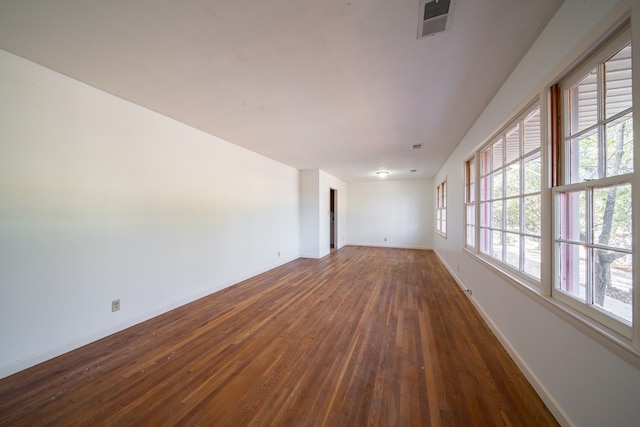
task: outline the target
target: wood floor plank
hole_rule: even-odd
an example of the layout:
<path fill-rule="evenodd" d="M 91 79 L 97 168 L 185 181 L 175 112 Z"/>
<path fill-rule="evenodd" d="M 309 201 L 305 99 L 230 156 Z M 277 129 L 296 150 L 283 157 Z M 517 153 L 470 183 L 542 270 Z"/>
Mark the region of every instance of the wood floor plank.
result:
<path fill-rule="evenodd" d="M 555 420 L 432 251 L 381 248 L 345 247 L 318 261 L 302 258 L 0 381 L 0 426 L 135 425 L 273 425 L 324 426 L 395 425 L 466 426 L 557 425 Z"/>

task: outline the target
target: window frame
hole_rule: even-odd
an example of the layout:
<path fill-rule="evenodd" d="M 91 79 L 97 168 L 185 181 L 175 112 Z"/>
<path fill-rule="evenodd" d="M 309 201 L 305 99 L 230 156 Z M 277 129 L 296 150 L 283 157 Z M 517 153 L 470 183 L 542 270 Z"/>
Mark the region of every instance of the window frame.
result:
<path fill-rule="evenodd" d="M 436 233 L 441 236 L 446 238 L 447 234 L 447 179 L 445 178 L 436 188 Z"/>
<path fill-rule="evenodd" d="M 632 198 L 637 191 L 633 189 L 636 180 L 633 172 L 611 176 L 607 176 L 604 153 L 606 148 L 606 126 L 630 114 L 633 123 L 634 105 L 607 117 L 603 106 L 607 103 L 604 82 L 606 78 L 603 74 L 605 63 L 632 42 L 631 27 L 627 24 L 587 55 L 580 65 L 559 82 L 558 108 L 560 116 L 559 131 L 552 143 L 552 149 L 558 152 L 557 164 L 551 166 L 559 171 L 558 180 L 552 187 L 552 224 L 553 233 L 551 245 L 552 261 L 552 275 L 550 285 L 551 297 L 565 305 L 633 342 L 634 328 L 638 330 L 638 291 L 632 292 L 631 313 L 632 320 L 629 322 L 591 302 L 590 286 L 594 280 L 591 276 L 593 267 L 589 261 L 595 262 L 589 253 L 599 247 L 587 232 L 583 242 L 571 242 L 561 237 L 561 194 L 584 192 L 587 230 L 591 230 L 590 219 L 594 214 L 591 204 L 592 194 L 596 189 L 629 184 Z M 596 122 L 575 132 L 571 132 L 572 123 L 566 107 L 572 102 L 568 90 L 584 80 L 595 68 L 596 72 Z M 585 263 L 586 296 L 583 301 L 561 289 L 562 251 L 560 247 L 563 243 L 583 247 L 587 256 Z M 576 182 L 575 171 L 571 170 L 571 149 L 572 141 L 591 132 L 596 135 L 598 157 L 596 161 L 597 177 Z M 637 255 L 632 248 L 628 252 L 631 257 L 632 267 L 636 262 Z M 632 270 L 632 291 L 635 286 L 637 273 Z M 638 152 L 634 134 L 634 159 Z M 635 227 L 631 224 L 632 234 Z M 640 343 L 635 343 L 636 348 Z M 633 213 L 633 201 L 631 207 Z"/>
<path fill-rule="evenodd" d="M 537 97 L 514 116 L 497 132 L 475 151 L 472 158 L 465 161 L 464 168 L 465 183 L 464 202 L 464 248 L 469 252 L 519 284 L 536 289 L 540 289 L 542 274 L 542 252 L 540 256 L 540 263 L 539 278 L 525 272 L 524 241 L 529 237 L 536 237 L 542 246 L 542 228 L 536 236 L 525 231 L 523 223 L 524 213 L 524 206 L 522 202 L 526 197 L 537 196 L 542 203 L 542 191 L 544 187 L 545 160 L 543 147 L 544 123 L 543 115 L 544 111 L 539 98 Z M 525 191 L 524 172 L 519 173 L 518 184 L 518 193 L 510 196 L 503 195 L 499 198 L 503 201 L 517 199 L 519 207 L 518 230 L 508 229 L 506 225 L 501 229 L 494 230 L 504 235 L 516 235 L 519 241 L 518 266 L 516 267 L 506 261 L 505 248 L 502 255 L 505 260 L 498 259 L 483 250 L 483 245 L 487 237 L 483 237 L 483 231 L 494 229 L 483 224 L 483 205 L 491 204 L 495 199 L 489 199 L 483 198 L 483 179 L 492 176 L 493 172 L 499 169 L 506 173 L 507 167 L 518 164 L 518 168 L 523 168 L 526 161 L 536 156 L 540 163 L 540 183 L 537 191 L 529 192 Z M 517 127 L 519 134 L 519 151 L 516 157 L 506 160 L 506 144 L 503 143 L 503 163 L 499 168 L 486 171 L 482 170 L 483 154 L 501 139 L 506 142 L 507 134 Z M 525 121 L 537 110 L 540 117 L 539 131 L 540 145 L 532 150 L 524 152 L 524 143 Z M 467 165 L 470 161 L 474 162 L 474 172 L 475 192 L 472 204 L 466 191 L 466 186 L 471 183 Z M 474 245 L 468 245 L 466 234 L 468 228 L 475 226 Z M 466 211 L 469 206 L 474 206 L 474 217 L 470 218 Z M 506 218 L 504 214 L 506 204 L 503 208 L 502 224 L 506 224 Z M 502 185 L 503 191 L 506 187 L 506 178 L 502 178 Z"/>
<path fill-rule="evenodd" d="M 464 196 L 463 209 L 464 247 L 469 250 L 475 251 L 477 247 L 477 237 L 476 232 L 477 224 L 476 220 L 477 202 L 477 198 L 476 189 L 478 181 L 477 155 L 475 153 L 472 157 L 465 161 L 464 166 Z M 472 237 L 473 242 L 470 242 L 470 234 Z"/>

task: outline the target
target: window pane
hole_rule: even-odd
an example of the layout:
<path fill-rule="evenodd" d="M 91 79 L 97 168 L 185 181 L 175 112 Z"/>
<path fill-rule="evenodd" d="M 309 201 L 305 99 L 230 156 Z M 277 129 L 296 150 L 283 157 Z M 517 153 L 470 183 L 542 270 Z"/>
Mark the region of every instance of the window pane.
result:
<path fill-rule="evenodd" d="M 597 133 L 594 131 L 571 141 L 571 183 L 581 182 L 598 178 L 598 150 Z"/>
<path fill-rule="evenodd" d="M 503 201 L 494 201 L 492 204 L 492 215 L 493 219 L 492 224 L 493 228 L 500 229 L 504 229 L 503 220 Z"/>
<path fill-rule="evenodd" d="M 515 127 L 508 130 L 506 136 L 506 158 L 505 163 L 507 164 L 520 157 L 520 122 Z"/>
<path fill-rule="evenodd" d="M 538 237 L 541 233 L 541 199 L 539 194 L 534 196 L 529 196 L 524 198 L 524 229 L 526 233 L 538 235 Z"/>
<path fill-rule="evenodd" d="M 519 270 L 520 248 L 520 237 L 518 234 L 510 233 L 505 233 L 506 257 L 506 263 Z"/>
<path fill-rule="evenodd" d="M 504 154 L 503 153 L 503 139 L 501 138 L 493 144 L 492 154 L 493 160 L 493 170 L 500 168 L 504 163 L 503 158 Z"/>
<path fill-rule="evenodd" d="M 485 175 L 489 173 L 491 170 L 491 147 L 489 147 L 481 153 L 480 158 L 480 171 L 481 175 Z"/>
<path fill-rule="evenodd" d="M 578 192 L 561 193 L 558 195 L 559 199 L 558 204 L 559 210 L 557 218 L 559 225 L 561 239 L 566 240 L 580 241 L 585 242 L 586 236 L 585 191 L 576 191 Z"/>
<path fill-rule="evenodd" d="M 473 226 L 467 226 L 467 232 L 466 239 L 467 245 L 471 247 L 475 247 L 475 227 Z"/>
<path fill-rule="evenodd" d="M 466 225 L 467 223 L 466 230 L 466 244 L 471 247 L 475 247 L 475 205 L 466 205 Z"/>
<path fill-rule="evenodd" d="M 525 247 L 524 256 L 524 272 L 538 279 L 541 277 L 540 271 L 541 265 L 541 239 L 537 238 L 529 237 L 525 237 L 524 240 Z"/>
<path fill-rule="evenodd" d="M 469 194 L 468 201 L 471 202 L 475 202 L 475 183 L 473 182 L 472 181 L 469 185 Z"/>
<path fill-rule="evenodd" d="M 491 253 L 491 232 L 489 229 L 480 227 L 480 241 L 479 243 L 480 247 L 480 251 L 486 254 L 490 255 Z"/>
<path fill-rule="evenodd" d="M 504 262 L 503 255 L 503 250 L 502 231 L 492 231 L 492 251 L 491 255 L 499 260 Z"/>
<path fill-rule="evenodd" d="M 530 115 L 525 118 L 524 127 L 524 139 L 523 143 L 524 145 L 523 154 L 527 154 L 541 146 L 540 137 L 541 132 L 540 129 L 540 109 L 536 108 Z"/>
<path fill-rule="evenodd" d="M 525 160 L 524 165 L 524 192 L 526 193 L 539 192 L 541 189 L 541 164 L 540 157 L 539 153 Z"/>
<path fill-rule="evenodd" d="M 597 122 L 597 75 L 595 67 L 591 72 L 578 83 L 570 89 L 571 105 L 570 115 L 571 119 L 571 123 L 570 134 L 572 135 L 596 124 Z"/>
<path fill-rule="evenodd" d="M 470 162 L 469 169 L 469 199 L 467 199 L 471 202 L 475 202 L 475 166 L 474 162 Z"/>
<path fill-rule="evenodd" d="M 467 224 L 471 225 L 475 225 L 475 205 L 467 205 L 466 210 L 466 220 Z"/>
<path fill-rule="evenodd" d="M 631 255 L 618 252 L 594 249 L 594 304 L 607 311 L 629 322 L 632 322 L 632 259 Z"/>
<path fill-rule="evenodd" d="M 621 185 L 602 188 L 597 188 L 593 190 L 593 242 L 602 245 L 611 246 L 630 250 L 632 246 L 631 190 L 631 184 L 623 184 Z"/>
<path fill-rule="evenodd" d="M 493 192 L 492 196 L 494 199 L 499 198 L 501 198 L 503 194 L 503 182 L 502 173 L 494 173 L 492 176 Z"/>
<path fill-rule="evenodd" d="M 520 231 L 520 198 L 513 199 L 508 199 L 506 202 L 507 206 L 506 219 L 506 225 L 508 230 L 518 232 Z"/>
<path fill-rule="evenodd" d="M 564 243 L 559 244 L 560 283 L 556 285 L 563 291 L 585 302 L 586 278 L 586 256 L 584 247 L 582 246 Z"/>
<path fill-rule="evenodd" d="M 480 195 L 480 199 L 483 200 L 487 200 L 491 199 L 491 175 L 488 176 L 481 179 Z"/>
<path fill-rule="evenodd" d="M 606 117 L 608 118 L 627 109 L 632 107 L 632 75 L 631 52 L 631 45 L 628 45 L 620 51 L 608 61 L 605 64 L 606 102 Z"/>
<path fill-rule="evenodd" d="M 506 168 L 506 197 L 513 196 L 521 194 L 520 181 L 520 163 L 514 163 Z"/>
<path fill-rule="evenodd" d="M 480 203 L 480 224 L 484 227 L 489 227 L 491 224 L 491 205 L 490 201 L 485 203 Z"/>
<path fill-rule="evenodd" d="M 614 176 L 633 172 L 633 122 L 631 113 L 607 125 L 607 141 L 606 148 L 607 156 L 606 160 L 607 166 L 607 176 Z"/>

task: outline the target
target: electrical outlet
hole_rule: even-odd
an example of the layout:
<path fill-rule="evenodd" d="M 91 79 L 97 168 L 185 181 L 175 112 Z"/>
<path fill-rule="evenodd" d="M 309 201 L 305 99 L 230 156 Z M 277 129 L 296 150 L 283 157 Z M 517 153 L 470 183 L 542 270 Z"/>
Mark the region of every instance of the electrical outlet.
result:
<path fill-rule="evenodd" d="M 278 257 L 282 256 L 281 255 L 279 250 L 277 254 L 278 254 Z"/>
<path fill-rule="evenodd" d="M 385 236 L 384 241 L 387 242 L 387 238 Z"/>
<path fill-rule="evenodd" d="M 112 312 L 115 312 L 120 310 L 120 299 L 116 299 L 112 301 Z"/>

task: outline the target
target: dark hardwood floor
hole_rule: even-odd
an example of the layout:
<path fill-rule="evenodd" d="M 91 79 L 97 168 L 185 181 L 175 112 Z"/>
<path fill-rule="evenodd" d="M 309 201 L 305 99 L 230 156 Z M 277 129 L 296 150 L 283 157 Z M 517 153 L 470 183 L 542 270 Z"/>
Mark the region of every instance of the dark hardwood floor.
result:
<path fill-rule="evenodd" d="M 217 426 L 268 425 L 299 426 L 313 425 L 340 426 L 385 425 L 392 426 L 557 426 L 555 420 L 432 251 L 354 247 L 345 247 L 320 260 L 300 259 L 0 381 L 0 426 L 73 425 L 192 425 Z"/>

